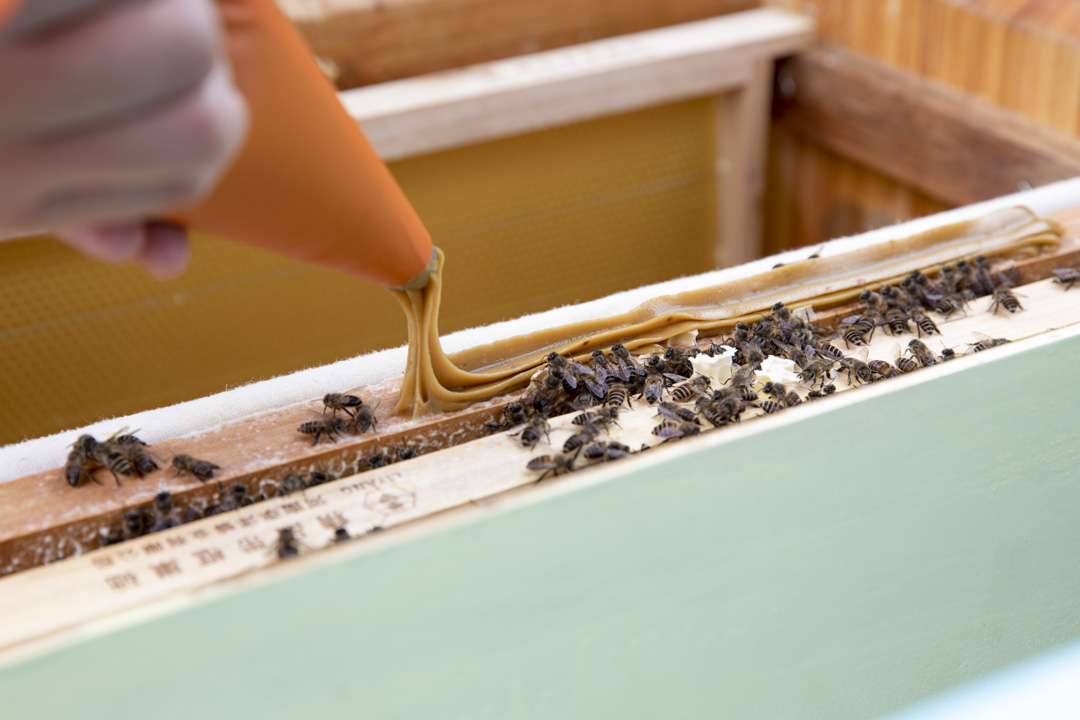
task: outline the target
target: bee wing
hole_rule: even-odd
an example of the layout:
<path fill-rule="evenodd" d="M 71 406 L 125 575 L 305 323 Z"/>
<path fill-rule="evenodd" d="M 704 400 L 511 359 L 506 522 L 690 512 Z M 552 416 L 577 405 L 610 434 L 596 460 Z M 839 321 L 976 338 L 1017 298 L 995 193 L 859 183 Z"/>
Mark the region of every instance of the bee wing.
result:
<path fill-rule="evenodd" d="M 863 347 L 859 353 L 861 359 L 865 364 L 869 359 L 869 347 Z"/>

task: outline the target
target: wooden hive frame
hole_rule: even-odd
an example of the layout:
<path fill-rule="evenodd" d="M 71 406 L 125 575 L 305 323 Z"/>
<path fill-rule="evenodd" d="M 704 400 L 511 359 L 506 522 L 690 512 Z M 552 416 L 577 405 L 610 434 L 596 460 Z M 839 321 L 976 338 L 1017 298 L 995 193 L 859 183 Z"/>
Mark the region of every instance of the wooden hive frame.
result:
<path fill-rule="evenodd" d="M 15 708 L 58 716 L 79 706 L 82 717 L 115 714 L 119 697 L 137 707 L 151 706 L 178 677 L 225 699 L 238 683 L 258 682 L 264 692 L 223 700 L 223 712 L 240 700 L 248 712 L 281 717 L 296 711 L 345 717 L 357 692 L 371 713 L 396 716 L 485 708 L 505 717 L 523 716 L 536 704 L 561 717 L 635 712 L 660 697 L 682 697 L 683 708 L 705 708 L 723 693 L 725 710 L 743 716 L 784 714 L 795 706 L 835 718 L 885 711 L 1078 632 L 1070 614 L 1076 583 L 1059 580 L 1065 552 L 1075 545 L 1067 519 L 1077 503 L 1074 483 L 1035 487 L 1038 479 L 1070 468 L 1052 424 L 1076 404 L 1072 391 L 1038 381 L 1080 354 L 1074 327 L 999 352 L 739 428 L 516 496 L 505 492 L 530 478 L 467 470 L 468 483 L 438 481 L 448 455 L 435 455 L 242 512 L 197 538 L 195 526 L 0 581 L 10 608 L 0 681 Z M 212 583 L 267 564 L 265 546 L 275 527 L 291 514 L 314 535 L 329 532 L 329 496 L 345 498 L 360 528 L 427 520 L 221 586 Z M 273 466 L 273 473 L 324 463 L 342 470 L 375 447 L 393 447 L 427 431 L 415 424 L 346 444 L 329 455 L 305 450 Z M 889 447 L 887 418 L 919 416 L 920 443 L 882 468 L 876 454 Z M 374 87 L 389 103 L 362 120 L 378 147 L 394 147 L 393 92 Z M 136 656 L 147 647 L 169 647 L 153 665 L 138 665 L 118 679 L 95 658 Z M 158 549 L 182 537 L 195 572 L 156 571 Z M 497 405 L 434 421 L 454 432 L 476 432 L 499 411 Z M 93 696 L 44 692 L 60 676 L 112 688 Z M 541 82 L 495 89 L 510 106 L 546 97 Z M 975 406 L 987 388 L 1018 384 L 1029 390 L 995 397 L 1001 417 L 989 418 Z M 952 452 L 956 425 L 971 422 L 984 428 L 965 457 Z M 1005 637 L 990 648 L 979 634 L 978 616 L 1001 616 Z M 477 110 L 456 90 L 435 98 L 457 119 Z M 882 434 L 878 442 L 837 448 L 818 439 L 864 437 L 869 428 Z M 1008 418 L 1036 402 L 1046 414 L 1019 428 Z M 944 610 L 916 591 L 928 588 L 963 599 Z M 760 85 L 734 91 L 747 108 L 762 107 Z M 1005 561 L 988 579 L 956 569 L 962 559 L 966 567 Z M 437 128 L 439 113 L 416 104 L 416 127 Z M 305 407 L 279 410 L 274 426 L 291 429 Z M 246 428 L 238 424 L 215 438 L 220 447 L 242 441 Z M 882 598 L 881 589 L 906 573 L 911 584 Z M 1024 442 L 1029 454 L 1002 457 L 999 446 Z M 801 686 L 770 695 L 768 676 Z M 66 609 L 87 579 L 101 587 Z M 888 663 L 868 661 L 867 648 L 893 653 Z M 157 587 L 126 583 L 127 574 L 159 580 Z M 948 642 L 933 642 L 935 629 L 954 628 Z M 965 478 L 943 492 L 939 475 Z M 868 615 L 861 627 L 848 616 L 852 606 Z M 1055 622 L 1021 638 L 1049 613 Z M 674 673 L 657 659 L 683 657 Z M 647 670 L 648 679 L 631 688 L 626 680 Z M 1022 566 L 1028 574 L 1022 582 L 1007 574 Z M 175 484 L 181 491 L 212 492 L 195 485 Z M 932 402 L 949 412 L 921 413 Z M 451 517 L 431 513 L 462 505 Z M 872 484 L 860 470 L 878 468 Z M 777 613 L 761 613 L 763 598 Z M 296 674 L 292 661 L 311 667 Z M 929 684 L 922 668 L 934 664 Z"/>

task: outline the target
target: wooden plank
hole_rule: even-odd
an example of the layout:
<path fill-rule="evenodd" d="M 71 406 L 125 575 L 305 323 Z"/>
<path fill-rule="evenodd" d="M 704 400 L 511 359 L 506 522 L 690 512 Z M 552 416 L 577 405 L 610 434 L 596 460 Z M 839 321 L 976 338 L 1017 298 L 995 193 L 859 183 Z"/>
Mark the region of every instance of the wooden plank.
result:
<path fill-rule="evenodd" d="M 662 4 L 648 0 L 458 0 L 278 0 L 284 11 L 296 22 L 317 55 L 339 68 L 338 86 L 344 89 L 439 71 L 697 20 L 757 7 L 761 0 L 666 0 Z"/>
<path fill-rule="evenodd" d="M 781 71 L 787 92 L 774 105 L 774 117 L 798 136 L 901 181 L 944 202 L 963 205 L 1012 192 L 1025 183 L 1035 186 L 1080 175 L 1080 142 L 965 94 L 935 85 L 867 59 L 836 49 L 817 49 L 785 62 Z"/>
<path fill-rule="evenodd" d="M 802 15 L 771 9 L 761 9 L 540 53 L 402 81 L 343 92 L 339 95 L 348 112 L 359 121 L 382 159 L 389 161 L 692 98 L 714 95 L 743 87 L 750 81 L 753 64 L 789 54 L 807 46 L 812 38 L 812 22 Z"/>
<path fill-rule="evenodd" d="M 774 62 L 769 59 L 756 61 L 749 69 L 747 83 L 739 90 L 717 97 L 717 120 L 719 127 L 717 142 L 718 238 L 715 256 L 716 267 L 727 267 L 742 264 L 762 256 L 762 219 L 767 159 L 769 116 Z"/>

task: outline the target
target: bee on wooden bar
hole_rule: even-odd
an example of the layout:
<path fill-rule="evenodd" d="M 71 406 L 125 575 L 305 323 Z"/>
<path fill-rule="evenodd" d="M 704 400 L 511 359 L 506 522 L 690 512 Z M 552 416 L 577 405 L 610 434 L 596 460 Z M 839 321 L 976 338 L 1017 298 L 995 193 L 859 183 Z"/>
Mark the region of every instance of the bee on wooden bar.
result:
<path fill-rule="evenodd" d="M 542 412 L 547 408 L 555 405 L 563 389 L 562 384 L 563 376 L 561 372 L 549 370 L 538 379 L 533 381 L 536 385 L 526 396 L 524 400 L 525 405 L 532 408 L 538 412 Z"/>
<path fill-rule="evenodd" d="M 833 365 L 832 361 L 827 361 L 819 359 L 815 359 L 802 366 L 799 375 L 800 381 L 807 384 L 811 389 L 816 385 L 824 385 L 825 381 L 832 378 L 832 369 Z"/>
<path fill-rule="evenodd" d="M 321 437 L 325 437 L 335 443 L 338 435 L 342 434 L 347 431 L 352 424 L 340 418 L 332 417 L 318 420 L 308 421 L 299 426 L 298 431 L 304 434 L 313 436 L 313 445 L 317 444 Z"/>
<path fill-rule="evenodd" d="M 550 426 L 547 420 L 543 416 L 538 414 L 531 417 L 528 424 L 518 432 L 510 434 L 511 437 L 520 436 L 522 445 L 531 449 L 535 448 L 542 436 L 548 439 L 550 444 L 550 435 L 549 437 Z"/>
<path fill-rule="evenodd" d="M 733 389 L 735 397 L 744 403 L 748 404 L 756 402 L 758 399 L 758 394 L 749 387 L 747 386 L 741 386 Z"/>
<path fill-rule="evenodd" d="M 756 372 L 751 368 L 738 366 L 733 363 L 731 378 L 726 382 L 731 382 L 732 388 L 747 387 L 752 387 L 756 379 Z"/>
<path fill-rule="evenodd" d="M 811 344 L 811 347 L 819 354 L 825 357 L 835 360 L 841 360 L 844 356 L 843 351 L 825 340 L 819 340 Z"/>
<path fill-rule="evenodd" d="M 866 304 L 868 309 L 872 310 L 880 314 L 884 314 L 888 308 L 885 298 L 877 292 L 870 290 L 865 290 L 860 294 L 860 299 Z"/>
<path fill-rule="evenodd" d="M 990 262 L 985 256 L 979 255 L 974 258 L 974 271 L 979 285 L 982 290 L 979 294 L 984 295 L 993 293 L 997 285 L 990 272 Z"/>
<path fill-rule="evenodd" d="M 766 394 L 771 396 L 774 401 L 778 402 L 782 402 L 787 393 L 787 388 L 782 383 L 770 381 L 765 383 L 762 389 Z"/>
<path fill-rule="evenodd" d="M 673 374 L 688 378 L 693 375 L 693 366 L 689 360 L 699 354 L 697 348 L 691 347 L 687 348 L 673 347 L 668 347 L 665 351 L 663 357 L 668 367 L 667 371 Z"/>
<path fill-rule="evenodd" d="M 670 392 L 673 399 L 677 402 L 683 403 L 691 401 L 704 394 L 711 387 L 711 381 L 708 377 L 698 374 L 686 382 L 680 384 L 673 387 Z"/>
<path fill-rule="evenodd" d="M 802 400 L 796 391 L 789 391 L 783 401 L 785 406 L 790 408 L 802 404 Z"/>
<path fill-rule="evenodd" d="M 614 376 L 614 369 L 603 351 L 597 350 L 592 353 L 589 362 L 590 366 L 598 383 L 606 384 L 609 377 Z"/>
<path fill-rule="evenodd" d="M 886 311 L 884 318 L 887 331 L 894 335 L 904 334 L 910 330 L 909 325 L 910 315 L 908 310 L 897 307 L 893 307 Z"/>
<path fill-rule="evenodd" d="M 627 385 L 620 381 L 616 381 L 609 384 L 604 404 L 608 407 L 619 408 L 623 406 L 632 407 L 629 396 Z"/>
<path fill-rule="evenodd" d="M 1056 268 L 1052 270 L 1055 278 L 1053 282 L 1064 286 L 1065 291 L 1069 290 L 1075 283 L 1080 282 L 1080 270 L 1069 268 Z"/>
<path fill-rule="evenodd" d="M 943 347 L 940 358 L 941 361 L 944 362 L 955 359 L 959 356 L 953 348 L 947 347 Z"/>
<path fill-rule="evenodd" d="M 856 346 L 866 345 L 872 337 L 877 324 L 866 315 L 862 315 L 844 319 L 845 326 L 842 332 L 842 336 L 845 342 L 849 347 L 853 345 Z"/>
<path fill-rule="evenodd" d="M 554 455 L 544 455 L 533 458 L 526 465 L 527 469 L 531 471 L 540 471 L 542 473 L 536 482 L 540 482 L 550 474 L 556 476 L 570 472 L 575 468 L 573 466 L 574 458 L 559 454 Z"/>
<path fill-rule="evenodd" d="M 646 375 L 644 386 L 642 392 L 642 398 L 649 404 L 655 404 L 661 400 L 665 385 L 663 374 L 651 371 Z"/>
<path fill-rule="evenodd" d="M 873 372 L 869 365 L 862 359 L 851 357 L 846 357 L 838 363 L 842 369 L 847 371 L 847 381 L 849 385 L 853 385 L 857 382 L 860 384 L 865 384 L 871 382 L 873 377 Z"/>
<path fill-rule="evenodd" d="M 962 294 L 958 293 L 952 293 L 938 299 L 935 305 L 935 309 L 938 313 L 947 318 L 958 312 L 963 312 L 966 316 L 966 300 Z"/>
<path fill-rule="evenodd" d="M 91 461 L 107 468 L 112 474 L 117 485 L 120 485 L 119 475 L 132 476 L 134 469 L 130 461 L 119 449 L 109 442 L 99 442 L 92 435 L 84 434 L 75 442 L 81 446 Z"/>
<path fill-rule="evenodd" d="M 186 454 L 175 455 L 172 461 L 172 466 L 178 473 L 191 475 L 203 482 L 212 478 L 215 470 L 221 467 L 207 460 L 198 459 Z"/>
<path fill-rule="evenodd" d="M 349 415 L 353 414 L 352 408 L 360 407 L 363 403 L 360 397 L 353 395 L 337 393 L 327 393 L 323 399 L 324 406 L 323 413 L 328 409 L 333 410 L 333 417 L 340 410 Z"/>
<path fill-rule="evenodd" d="M 576 455 L 583 446 L 593 441 L 600 434 L 600 427 L 590 421 L 584 424 L 581 430 L 570 436 L 563 445 L 562 452 L 567 455 L 573 454 Z"/>
<path fill-rule="evenodd" d="M 524 405 L 520 402 L 515 401 L 508 404 L 503 410 L 504 423 L 485 423 L 485 426 L 490 429 L 501 430 L 508 429 L 524 423 L 527 420 Z"/>
<path fill-rule="evenodd" d="M 587 459 L 602 462 L 606 462 L 620 459 L 632 455 L 633 451 L 626 445 L 613 441 L 596 441 L 587 446 L 582 453 Z"/>
<path fill-rule="evenodd" d="M 302 543 L 298 540 L 292 527 L 287 527 L 279 529 L 275 547 L 275 551 L 279 559 L 282 560 L 296 556 L 300 553 Z"/>
<path fill-rule="evenodd" d="M 590 423 L 594 423 L 606 430 L 609 423 L 618 426 L 619 409 L 616 407 L 602 407 L 595 410 L 587 411 L 579 414 L 572 419 L 573 425 L 584 425 Z"/>
<path fill-rule="evenodd" d="M 919 363 L 923 367 L 928 367 L 937 364 L 936 357 L 926 344 L 917 339 L 909 341 L 908 350 L 911 354 Z"/>
<path fill-rule="evenodd" d="M 897 346 L 895 365 L 902 373 L 910 373 L 921 368 L 920 364 L 914 359 L 902 354 Z"/>
<path fill-rule="evenodd" d="M 911 314 L 911 318 L 916 325 L 919 338 L 923 334 L 931 335 L 934 334 L 940 334 L 940 331 L 933 320 L 918 310 L 912 310 Z"/>
<path fill-rule="evenodd" d="M 64 477 L 69 486 L 76 487 L 85 479 L 90 480 L 100 485 L 101 483 L 91 472 L 92 459 L 85 445 L 77 440 L 68 455 L 64 470 Z"/>
<path fill-rule="evenodd" d="M 241 483 L 234 483 L 229 486 L 228 491 L 218 482 L 219 494 L 219 504 L 212 514 L 232 511 L 253 504 L 254 501 L 248 496 L 246 486 Z"/>
<path fill-rule="evenodd" d="M 149 532 L 157 532 L 181 524 L 181 520 L 177 517 L 178 511 L 174 506 L 171 494 L 167 491 L 161 491 L 155 497 L 153 503 L 153 523 Z"/>
<path fill-rule="evenodd" d="M 979 340 L 972 345 L 972 352 L 981 352 L 1011 342 L 1010 340 L 1003 338 L 992 338 L 981 333 L 972 333 Z"/>
<path fill-rule="evenodd" d="M 662 438 L 664 442 L 685 437 L 696 435 L 701 432 L 701 427 L 695 423 L 679 422 L 667 420 L 652 429 L 652 434 Z"/>
<path fill-rule="evenodd" d="M 1024 309 L 1016 296 L 1008 286 L 1001 286 L 993 289 L 993 299 L 990 306 L 990 312 L 996 314 L 999 307 L 1003 307 L 1010 313 L 1015 313 L 1016 311 Z"/>
<path fill-rule="evenodd" d="M 395 450 L 399 461 L 404 461 L 412 459 L 418 456 L 419 452 L 415 448 L 409 447 L 400 447 Z"/>
<path fill-rule="evenodd" d="M 618 374 L 620 379 L 624 381 L 628 381 L 631 375 L 645 376 L 646 372 L 638 360 L 620 343 L 613 346 L 611 350 L 614 359 L 613 366 L 617 366 L 620 371 Z"/>
<path fill-rule="evenodd" d="M 159 467 L 153 455 L 146 449 L 148 445 L 133 434 L 124 434 L 116 437 L 112 440 L 130 461 L 136 472 L 140 477 L 144 476 L 158 469 Z"/>
<path fill-rule="evenodd" d="M 761 403 L 761 409 L 767 414 L 772 414 L 780 411 L 787 408 L 787 406 L 779 402 L 771 400 L 766 400 Z M 814 390 L 810 392 L 816 394 L 815 396 L 822 396 L 819 391 Z"/>
<path fill-rule="evenodd" d="M 366 432 L 370 429 L 373 433 L 377 431 L 377 424 L 376 411 L 378 404 L 374 407 L 366 403 L 361 403 L 356 409 L 351 420 L 347 426 L 350 431 L 359 434 Z"/>
<path fill-rule="evenodd" d="M 131 508 L 124 511 L 123 516 L 123 531 L 124 539 L 127 540 L 138 538 L 146 533 L 146 524 L 144 515 L 141 509 Z"/>
<path fill-rule="evenodd" d="M 335 528 L 332 540 L 335 543 L 342 543 L 353 538 L 344 526 Z"/>
<path fill-rule="evenodd" d="M 663 416 L 673 421 L 699 424 L 698 415 L 694 410 L 669 402 L 660 402 L 657 408 L 658 411 L 657 416 Z"/>
<path fill-rule="evenodd" d="M 366 463 L 370 469 L 376 469 L 386 467 L 389 463 L 385 455 L 381 453 L 373 455 L 366 459 Z"/>
<path fill-rule="evenodd" d="M 867 364 L 872 373 L 872 379 L 880 380 L 898 376 L 903 373 L 887 361 L 879 360 L 868 360 Z"/>
<path fill-rule="evenodd" d="M 280 486 L 277 490 L 277 494 L 281 496 L 286 496 L 298 492 L 302 492 L 306 487 L 305 483 L 299 475 L 292 473 L 285 476 L 282 480 Z"/>
<path fill-rule="evenodd" d="M 546 361 L 549 373 L 558 377 L 565 388 L 569 391 L 577 388 L 578 382 L 577 376 L 574 372 L 570 371 L 570 366 L 568 361 L 556 352 L 552 352 L 547 356 Z"/>
<path fill-rule="evenodd" d="M 833 384 L 827 384 L 822 387 L 822 392 L 826 395 L 830 395 L 836 391 L 836 386 Z"/>
<path fill-rule="evenodd" d="M 312 470 L 309 475 L 306 485 L 308 487 L 314 487 L 331 481 L 332 480 L 336 479 L 336 476 L 321 470 Z"/>

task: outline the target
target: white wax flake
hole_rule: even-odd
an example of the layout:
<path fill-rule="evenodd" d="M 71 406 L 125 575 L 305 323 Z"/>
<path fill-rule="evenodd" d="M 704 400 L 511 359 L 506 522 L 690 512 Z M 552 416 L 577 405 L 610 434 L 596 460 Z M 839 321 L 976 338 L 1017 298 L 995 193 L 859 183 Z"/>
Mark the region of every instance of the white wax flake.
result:
<path fill-rule="evenodd" d="M 761 384 L 771 382 L 785 384 L 799 382 L 799 375 L 795 371 L 795 363 L 791 360 L 774 356 L 767 356 L 762 363 L 761 368 L 756 374 L 756 382 Z"/>
<path fill-rule="evenodd" d="M 698 330 L 695 329 L 672 337 L 668 341 L 668 345 L 674 347 L 687 347 L 694 346 L 696 343 L 698 335 Z"/>
<path fill-rule="evenodd" d="M 736 351 L 735 347 L 721 346 L 713 357 L 703 353 L 694 356 L 690 360 L 695 373 L 703 375 L 713 381 L 714 386 L 720 386 L 731 377 L 732 358 Z"/>

